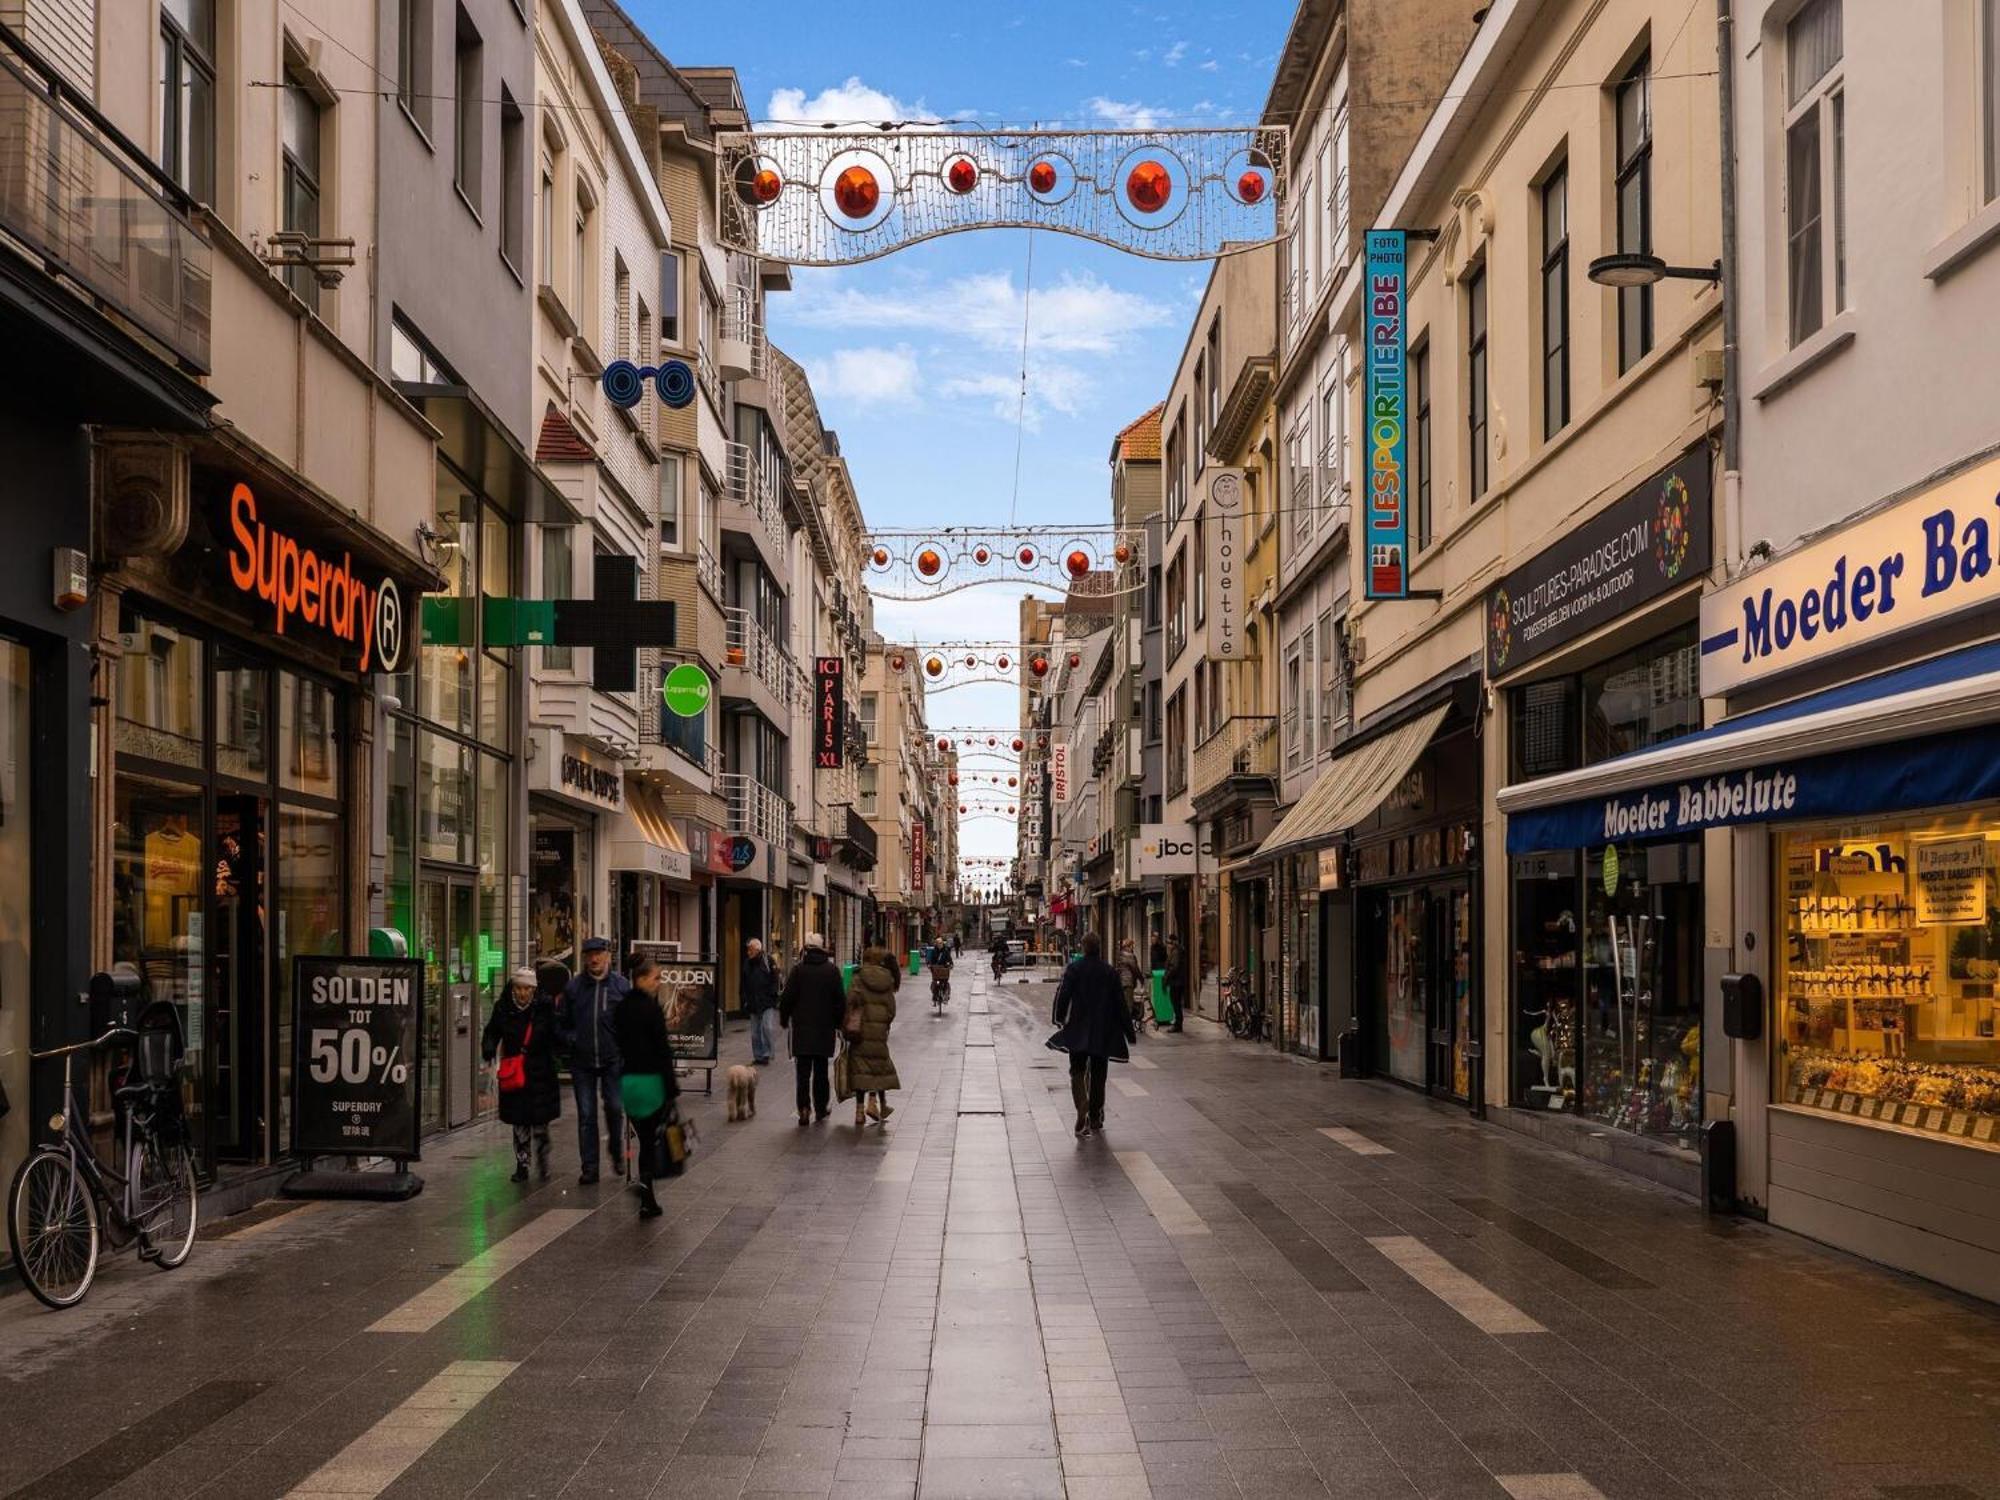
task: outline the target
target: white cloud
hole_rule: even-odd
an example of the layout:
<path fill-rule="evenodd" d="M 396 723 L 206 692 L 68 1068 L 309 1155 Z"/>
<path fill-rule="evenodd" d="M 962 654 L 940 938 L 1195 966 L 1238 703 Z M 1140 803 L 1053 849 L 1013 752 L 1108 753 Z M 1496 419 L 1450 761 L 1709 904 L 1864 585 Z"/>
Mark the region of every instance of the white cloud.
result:
<path fill-rule="evenodd" d="M 924 331 L 967 338 L 990 350 L 1020 350 L 1024 294 L 1008 271 L 972 273 L 942 282 L 917 280 L 887 292 L 867 292 L 823 278 L 801 283 L 786 303 L 783 314 L 807 325 L 875 331 Z M 1054 353 L 1108 355 L 1119 351 L 1137 331 L 1161 320 L 1165 312 L 1150 299 L 1111 286 L 1086 273 L 1067 273 L 1051 285 L 1035 286 L 1028 308 L 1030 350 Z"/>
<path fill-rule="evenodd" d="M 1095 119 L 1116 129 L 1149 131 L 1159 129 L 1166 119 L 1160 111 L 1140 103 L 1114 100 L 1103 96 L 1095 96 L 1085 102 Z"/>
<path fill-rule="evenodd" d="M 1065 59 L 1065 65 L 1072 68 L 1085 68 L 1089 65 L 1086 60 L 1079 57 L 1072 56 Z"/>
<path fill-rule="evenodd" d="M 1210 58 L 1200 63 L 1199 67 L 1201 71 L 1212 73 L 1219 71 L 1220 64 L 1217 60 Z"/>
<path fill-rule="evenodd" d="M 931 113 L 921 99 L 911 104 L 863 83 L 859 76 L 851 75 L 840 85 L 823 89 L 809 100 L 803 88 L 777 88 L 771 94 L 767 111 L 769 122 L 827 122 L 876 124 L 881 122 L 931 118 Z"/>
<path fill-rule="evenodd" d="M 1189 43 L 1184 39 L 1175 41 L 1162 60 L 1167 67 L 1176 67 L 1185 57 L 1189 48 Z"/>
<path fill-rule="evenodd" d="M 837 349 L 824 359 L 810 362 L 809 376 L 816 395 L 823 401 L 858 406 L 905 405 L 918 400 L 919 365 L 915 353 L 905 344 L 894 348 L 865 347 Z"/>
<path fill-rule="evenodd" d="M 1011 425 L 1019 418 L 1029 431 L 1039 431 L 1044 416 L 1051 411 L 1067 416 L 1078 415 L 1092 387 L 1088 375 L 1071 365 L 1058 362 L 1031 362 L 1025 404 L 1019 372 L 991 371 L 954 377 L 942 381 L 939 392 L 946 397 L 986 403 L 995 420 Z"/>

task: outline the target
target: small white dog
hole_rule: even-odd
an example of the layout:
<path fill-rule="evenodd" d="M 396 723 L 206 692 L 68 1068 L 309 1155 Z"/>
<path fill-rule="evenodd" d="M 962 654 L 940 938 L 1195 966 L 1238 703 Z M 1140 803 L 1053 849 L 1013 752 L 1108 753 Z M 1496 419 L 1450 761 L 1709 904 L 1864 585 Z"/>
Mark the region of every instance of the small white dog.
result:
<path fill-rule="evenodd" d="M 756 1112 L 757 1073 L 753 1067 L 738 1064 L 727 1069 L 728 1105 L 727 1119 L 731 1122 L 753 1118 Z"/>

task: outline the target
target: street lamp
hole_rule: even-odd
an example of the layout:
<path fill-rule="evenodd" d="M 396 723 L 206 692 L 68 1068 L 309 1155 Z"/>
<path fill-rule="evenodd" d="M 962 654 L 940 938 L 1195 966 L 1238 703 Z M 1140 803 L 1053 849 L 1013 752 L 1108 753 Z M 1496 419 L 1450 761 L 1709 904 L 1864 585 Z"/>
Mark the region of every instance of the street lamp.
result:
<path fill-rule="evenodd" d="M 1592 283 L 1615 288 L 1650 287 L 1665 279 L 1684 279 L 1716 283 L 1721 282 L 1722 270 L 1720 260 L 1707 267 L 1670 266 L 1658 256 L 1640 253 L 1615 253 L 1594 258 L 1589 264 L 1587 274 Z"/>

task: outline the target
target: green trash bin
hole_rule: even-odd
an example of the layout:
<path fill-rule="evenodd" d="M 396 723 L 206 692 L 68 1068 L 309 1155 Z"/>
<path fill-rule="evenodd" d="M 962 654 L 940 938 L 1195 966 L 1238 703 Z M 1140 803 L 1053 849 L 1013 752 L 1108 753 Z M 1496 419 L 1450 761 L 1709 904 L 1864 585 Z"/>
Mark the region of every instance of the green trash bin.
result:
<path fill-rule="evenodd" d="M 921 973 L 922 949 L 910 949 L 909 954 L 909 967 L 908 971 L 911 976 L 916 976 Z"/>
<path fill-rule="evenodd" d="M 850 962 L 841 966 L 843 990 L 851 989 L 858 964 Z"/>
<path fill-rule="evenodd" d="M 1152 970 L 1151 975 L 1151 1001 L 1156 1021 L 1162 1025 L 1171 1025 L 1174 1019 L 1172 1004 L 1167 989 L 1165 970 Z"/>

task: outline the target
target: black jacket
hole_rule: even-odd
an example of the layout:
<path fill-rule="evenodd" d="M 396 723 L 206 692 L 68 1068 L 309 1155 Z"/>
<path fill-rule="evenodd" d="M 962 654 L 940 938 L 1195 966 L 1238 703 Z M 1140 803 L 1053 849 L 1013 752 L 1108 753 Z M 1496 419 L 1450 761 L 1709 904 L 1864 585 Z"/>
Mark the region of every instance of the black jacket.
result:
<path fill-rule="evenodd" d="M 808 949 L 787 978 L 779 1003 L 780 1023 L 789 1029 L 793 1057 L 832 1057 L 847 1001 L 839 967 L 820 949 Z"/>
<path fill-rule="evenodd" d="M 1048 1045 L 1071 1054 L 1129 1061 L 1127 1046 L 1133 1035 L 1131 1017 L 1122 985 L 1115 970 L 1103 960 L 1086 956 L 1066 967 L 1056 993 L 1053 1018 L 1059 1029 Z"/>
<path fill-rule="evenodd" d="M 1166 945 L 1156 939 L 1150 946 L 1148 961 L 1151 970 L 1157 971 L 1166 969 L 1168 965 L 1169 955 Z"/>
<path fill-rule="evenodd" d="M 546 1124 L 560 1116 L 560 1090 L 556 1060 L 557 1020 L 554 1006 L 540 994 L 525 1008 L 516 1005 L 510 992 L 497 1002 L 482 1035 L 482 1057 L 487 1061 L 520 1055 L 526 1038 L 526 1085 L 523 1089 L 498 1092 L 498 1114 L 503 1123 L 525 1125 Z"/>
<path fill-rule="evenodd" d="M 664 1011 L 659 997 L 632 987 L 620 998 L 614 1012 L 613 1022 L 625 1075 L 653 1074 L 664 1078 L 666 1098 L 671 1101 L 679 1092 Z"/>
<path fill-rule="evenodd" d="M 778 998 L 778 978 L 775 964 L 768 953 L 761 953 L 755 958 L 746 958 L 743 965 L 741 987 L 745 1008 L 753 1016 L 776 1005 Z"/>
<path fill-rule="evenodd" d="M 570 1067 L 611 1070 L 619 1068 L 620 1054 L 613 1019 L 617 1004 L 630 989 L 628 980 L 613 967 L 601 980 L 592 978 L 587 972 L 577 974 L 567 986 L 559 1014 L 563 1037 L 570 1054 Z"/>

